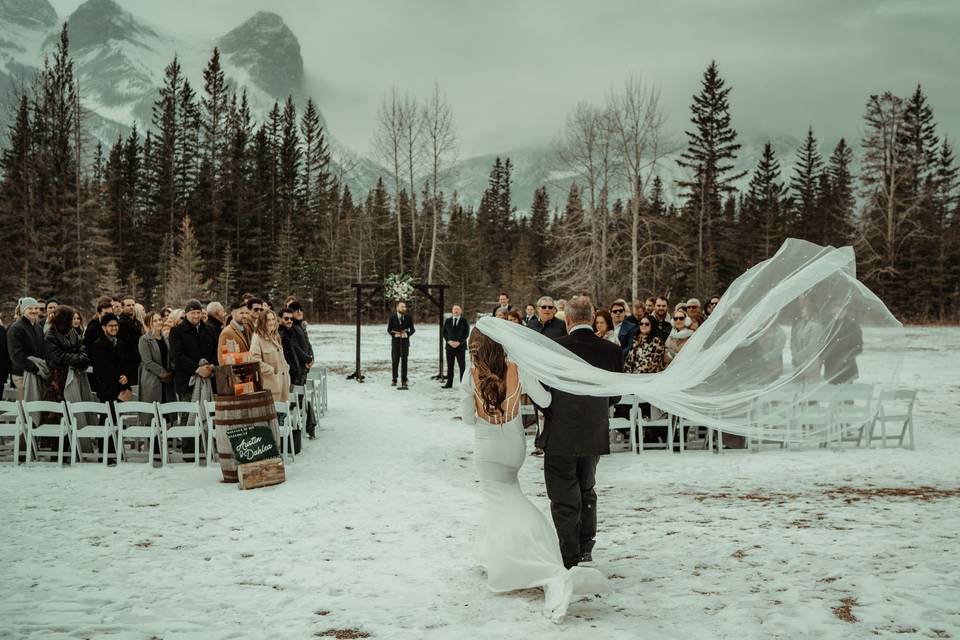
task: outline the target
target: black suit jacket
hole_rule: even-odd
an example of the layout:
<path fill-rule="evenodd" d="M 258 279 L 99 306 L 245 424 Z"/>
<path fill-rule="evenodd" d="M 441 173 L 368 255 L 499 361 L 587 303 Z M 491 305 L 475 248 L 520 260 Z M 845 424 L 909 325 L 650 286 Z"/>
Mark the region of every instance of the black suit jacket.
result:
<path fill-rule="evenodd" d="M 543 410 L 545 421 L 543 430 L 538 441 L 539 446 L 549 455 L 580 456 L 595 456 L 609 454 L 609 407 L 619 401 L 620 397 L 597 397 L 577 396 L 553 389 L 551 405 Z M 613 372 L 623 372 L 623 353 L 616 344 L 596 336 L 593 331 L 584 329 L 555 339 L 557 342 L 593 366 Z"/>
<path fill-rule="evenodd" d="M 394 332 L 406 330 L 408 337 L 414 335 L 415 329 L 411 315 L 408 314 L 404 316 L 402 322 L 397 314 L 395 313 L 389 317 L 387 331 L 394 340 L 401 339 L 394 336 Z"/>
<path fill-rule="evenodd" d="M 206 360 L 208 364 L 217 365 L 218 361 L 218 336 L 202 321 L 195 326 L 185 319 L 180 324 L 172 329 L 170 333 L 170 360 L 175 372 L 175 386 L 178 394 L 185 394 L 191 390 L 190 379 L 195 373 L 201 360 Z M 211 384 L 215 387 L 215 381 L 211 376 Z"/>
<path fill-rule="evenodd" d="M 447 348 L 451 348 L 445 343 L 448 341 L 457 341 L 461 343 L 459 348 L 465 348 L 470 330 L 469 322 L 462 315 L 458 320 L 456 326 L 454 326 L 453 317 L 447 318 L 444 322 L 442 330 L 442 337 Z"/>
<path fill-rule="evenodd" d="M 102 402 L 109 402 L 116 401 L 121 391 L 131 388 L 130 374 L 127 370 L 122 341 L 118 340 L 117 344 L 113 344 L 106 335 L 101 335 L 93 344 L 89 357 L 93 367 L 95 376 L 94 383 L 98 399 Z M 126 375 L 128 379 L 128 384 L 122 384 L 118 381 L 121 375 Z"/>

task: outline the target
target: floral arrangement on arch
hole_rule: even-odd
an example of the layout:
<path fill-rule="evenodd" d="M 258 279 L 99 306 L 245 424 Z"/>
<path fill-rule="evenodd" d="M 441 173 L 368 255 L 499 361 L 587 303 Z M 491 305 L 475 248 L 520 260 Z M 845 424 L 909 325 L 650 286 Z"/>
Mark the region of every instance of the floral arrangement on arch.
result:
<path fill-rule="evenodd" d="M 408 272 L 401 274 L 392 274 L 386 277 L 384 281 L 384 297 L 389 302 L 397 302 L 403 300 L 409 300 L 415 292 L 414 279 Z"/>

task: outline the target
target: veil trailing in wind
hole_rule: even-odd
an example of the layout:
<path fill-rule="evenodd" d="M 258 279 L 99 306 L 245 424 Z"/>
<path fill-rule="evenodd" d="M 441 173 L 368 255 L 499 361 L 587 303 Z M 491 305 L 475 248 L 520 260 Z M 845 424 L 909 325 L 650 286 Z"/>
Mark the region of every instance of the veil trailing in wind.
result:
<path fill-rule="evenodd" d="M 823 247 L 803 240 L 787 239 L 774 256 L 750 268 L 732 283 L 709 318 L 695 331 L 665 371 L 654 374 L 613 373 L 594 368 L 552 340 L 522 326 L 485 316 L 476 325 L 484 334 L 503 345 L 510 359 L 547 386 L 577 395 L 600 396 L 631 395 L 695 424 L 717 428 L 729 433 L 786 442 L 823 441 L 825 427 L 798 429 L 787 420 L 756 422 L 757 407 L 778 399 L 794 407 L 811 403 L 847 383 L 858 381 L 892 382 L 898 370 L 896 356 L 869 361 L 871 366 L 861 373 L 856 360 L 864 358 L 864 344 L 881 353 L 895 353 L 900 344 L 901 325 L 880 300 L 856 278 L 855 254 L 851 248 Z"/>

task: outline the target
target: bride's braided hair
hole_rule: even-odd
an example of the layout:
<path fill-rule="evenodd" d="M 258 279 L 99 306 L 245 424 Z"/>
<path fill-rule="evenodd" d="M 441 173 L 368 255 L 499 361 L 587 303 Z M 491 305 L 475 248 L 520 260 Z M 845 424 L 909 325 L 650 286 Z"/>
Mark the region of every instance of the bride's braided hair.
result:
<path fill-rule="evenodd" d="M 478 329 L 474 328 L 470 335 L 469 342 L 469 349 L 473 366 L 478 370 L 478 392 L 483 404 L 483 409 L 488 416 L 502 416 L 503 411 L 502 407 L 506 397 L 506 385 L 507 363 L 505 351 L 502 346 L 485 335 Z"/>

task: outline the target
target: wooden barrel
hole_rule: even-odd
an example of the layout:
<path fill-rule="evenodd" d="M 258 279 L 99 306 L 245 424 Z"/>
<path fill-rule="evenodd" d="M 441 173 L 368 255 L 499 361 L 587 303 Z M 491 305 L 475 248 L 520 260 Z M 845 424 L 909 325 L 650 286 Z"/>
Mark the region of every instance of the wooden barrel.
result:
<path fill-rule="evenodd" d="M 238 396 L 219 395 L 215 396 L 216 410 L 214 421 L 217 451 L 224 482 L 238 483 L 237 466 L 227 433 L 228 429 L 235 426 L 268 424 L 279 447 L 280 438 L 272 391 L 260 391 L 255 393 Z"/>

